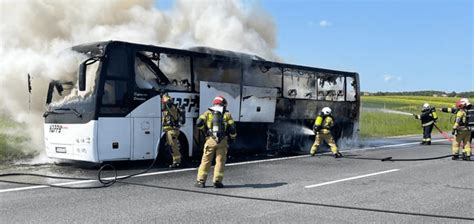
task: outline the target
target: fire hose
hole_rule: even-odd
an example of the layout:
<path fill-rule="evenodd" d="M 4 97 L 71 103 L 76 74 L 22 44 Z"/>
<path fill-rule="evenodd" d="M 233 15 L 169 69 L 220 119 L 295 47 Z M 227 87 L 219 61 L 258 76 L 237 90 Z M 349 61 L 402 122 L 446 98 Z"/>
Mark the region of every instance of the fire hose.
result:
<path fill-rule="evenodd" d="M 31 173 L 10 173 L 0 174 L 0 179 L 1 177 L 22 176 L 29 176 L 49 178 L 54 179 L 71 180 L 94 181 L 98 181 L 101 185 L 81 187 L 74 187 L 62 186 L 59 184 L 51 184 L 39 183 L 25 182 L 5 180 L 0 180 L 0 182 L 16 184 L 20 184 L 38 186 L 46 186 L 58 188 L 69 189 L 93 189 L 110 187 L 117 182 L 123 180 L 142 174 L 146 173 L 153 168 L 157 160 L 157 156 L 148 168 L 140 172 L 124 176 L 119 177 L 116 169 L 113 165 L 109 164 L 105 164 L 101 166 L 97 172 L 97 179 L 85 178 L 76 177 L 58 176 L 47 175 Z M 107 168 L 111 168 L 110 169 L 113 173 L 112 177 L 103 177 L 103 173 Z"/>

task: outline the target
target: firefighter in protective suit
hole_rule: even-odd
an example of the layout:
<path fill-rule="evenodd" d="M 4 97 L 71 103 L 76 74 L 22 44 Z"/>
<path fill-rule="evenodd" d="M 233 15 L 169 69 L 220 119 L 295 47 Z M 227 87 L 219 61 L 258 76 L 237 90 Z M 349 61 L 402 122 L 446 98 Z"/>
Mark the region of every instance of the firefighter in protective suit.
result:
<path fill-rule="evenodd" d="M 456 113 L 460 110 L 455 106 L 451 107 L 453 108 L 440 108 L 439 111 L 446 113 L 458 114 Z M 469 111 L 471 111 L 471 115 L 473 113 L 472 110 L 472 105 L 467 98 L 462 98 L 458 101 L 465 102 L 466 106 L 466 110 L 468 111 L 468 117 L 469 115 Z M 470 127 L 471 131 L 471 137 L 470 141 L 472 144 L 472 140 L 474 136 L 474 129 L 471 123 Z"/>
<path fill-rule="evenodd" d="M 415 119 L 417 119 L 421 120 L 421 124 L 423 129 L 423 138 L 421 143 L 419 144 L 426 145 L 431 145 L 431 134 L 435 123 L 438 118 L 438 116 L 435 108 L 430 106 L 428 103 L 424 103 L 422 107 L 421 114 L 419 115 L 414 114 Z"/>
<path fill-rule="evenodd" d="M 182 111 L 173 103 L 173 99 L 167 94 L 162 95 L 162 118 L 163 130 L 166 136 L 166 144 L 170 146 L 172 150 L 172 164 L 168 167 L 173 168 L 177 168 L 181 167 L 181 161 L 182 155 L 181 157 L 180 149 L 178 143 L 178 138 L 180 134 L 180 127 L 184 122 L 184 117 Z"/>
<path fill-rule="evenodd" d="M 469 130 L 467 116 L 467 111 L 471 106 L 470 102 L 466 99 L 465 101 L 463 99 L 456 102 L 456 107 L 458 110 L 456 113 L 456 119 L 453 128 L 452 133 L 454 136 L 452 144 L 452 159 L 455 160 L 459 159 L 459 154 L 458 156 L 460 144 L 462 141 L 464 145 L 463 156 L 462 160 L 470 160 L 471 152 L 470 144 L 471 136 L 471 131 Z"/>
<path fill-rule="evenodd" d="M 317 117 L 316 117 L 313 129 L 316 135 L 314 144 L 312 146 L 310 152 L 311 156 L 315 155 L 318 149 L 318 148 L 322 141 L 326 141 L 330 148 L 335 158 L 340 158 L 344 156 L 339 152 L 333 137 L 331 134 L 331 129 L 334 124 L 334 120 L 331 115 L 332 111 L 329 107 L 324 107 Z"/>
<path fill-rule="evenodd" d="M 224 167 L 225 165 L 228 147 L 228 144 L 233 142 L 236 137 L 236 127 L 231 115 L 226 109 L 227 103 L 224 97 L 218 96 L 213 99 L 213 106 L 197 118 L 196 126 L 200 129 L 204 130 L 206 134 L 206 140 L 204 145 L 201 163 L 198 169 L 197 180 L 194 186 L 197 187 L 204 188 L 214 155 L 216 160 L 214 169 L 213 184 L 215 188 L 223 188 Z"/>

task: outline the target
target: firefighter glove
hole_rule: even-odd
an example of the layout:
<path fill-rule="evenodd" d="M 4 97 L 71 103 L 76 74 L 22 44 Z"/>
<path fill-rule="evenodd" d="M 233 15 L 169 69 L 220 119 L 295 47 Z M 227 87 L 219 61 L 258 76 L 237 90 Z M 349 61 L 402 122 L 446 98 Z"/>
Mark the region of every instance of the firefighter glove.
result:
<path fill-rule="evenodd" d="M 453 129 L 452 131 L 452 135 L 455 136 L 458 134 L 457 129 Z"/>

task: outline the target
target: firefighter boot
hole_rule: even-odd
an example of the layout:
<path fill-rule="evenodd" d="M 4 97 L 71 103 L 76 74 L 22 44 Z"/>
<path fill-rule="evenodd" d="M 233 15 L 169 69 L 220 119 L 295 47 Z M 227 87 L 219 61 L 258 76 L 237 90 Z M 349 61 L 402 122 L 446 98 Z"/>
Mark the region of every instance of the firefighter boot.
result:
<path fill-rule="evenodd" d="M 200 188 L 204 188 L 205 186 L 205 182 L 202 180 L 198 180 L 194 185 L 194 187 Z"/>
<path fill-rule="evenodd" d="M 459 159 L 459 155 L 455 154 L 452 155 L 452 160 L 458 160 Z"/>
<path fill-rule="evenodd" d="M 470 156 L 466 154 L 468 153 L 464 152 L 462 154 L 462 160 L 469 161 L 470 161 Z"/>
<path fill-rule="evenodd" d="M 337 158 L 341 158 L 344 156 L 339 152 L 338 152 L 334 154 L 334 157 Z"/>
<path fill-rule="evenodd" d="M 426 144 L 427 145 L 431 145 L 431 141 L 427 141 Z"/>
<path fill-rule="evenodd" d="M 214 182 L 213 186 L 214 184 L 214 188 L 224 188 L 224 185 L 220 182 Z"/>
<path fill-rule="evenodd" d="M 180 168 L 181 167 L 181 163 L 174 163 L 170 165 L 169 168 Z"/>

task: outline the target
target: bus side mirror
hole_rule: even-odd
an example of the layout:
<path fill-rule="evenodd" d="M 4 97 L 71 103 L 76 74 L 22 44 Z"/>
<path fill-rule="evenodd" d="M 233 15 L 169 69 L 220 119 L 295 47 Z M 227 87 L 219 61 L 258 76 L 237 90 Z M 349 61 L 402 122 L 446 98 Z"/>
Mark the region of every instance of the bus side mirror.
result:
<path fill-rule="evenodd" d="M 86 63 L 88 61 L 81 63 L 79 67 L 78 81 L 79 83 L 79 91 L 85 91 L 86 87 L 86 70 L 87 66 Z"/>

